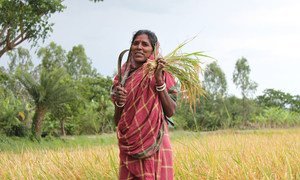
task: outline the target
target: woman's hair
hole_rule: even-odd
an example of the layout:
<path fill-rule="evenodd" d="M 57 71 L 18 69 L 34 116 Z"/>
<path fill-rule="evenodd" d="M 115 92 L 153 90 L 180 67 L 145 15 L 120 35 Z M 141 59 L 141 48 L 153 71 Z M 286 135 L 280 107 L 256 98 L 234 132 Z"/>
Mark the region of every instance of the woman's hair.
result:
<path fill-rule="evenodd" d="M 155 47 L 155 45 L 156 45 L 158 41 L 157 37 L 154 32 L 153 32 L 149 30 L 140 30 L 136 32 L 135 31 L 135 35 L 134 33 L 131 43 L 132 45 L 136 37 L 140 35 L 145 34 L 147 35 L 150 41 L 151 45 L 154 51 Z"/>

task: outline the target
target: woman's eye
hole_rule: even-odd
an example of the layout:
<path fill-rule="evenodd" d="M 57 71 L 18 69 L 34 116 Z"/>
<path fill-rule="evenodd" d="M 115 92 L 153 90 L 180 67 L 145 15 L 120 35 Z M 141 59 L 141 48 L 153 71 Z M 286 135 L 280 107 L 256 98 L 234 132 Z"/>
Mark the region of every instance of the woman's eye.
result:
<path fill-rule="evenodd" d="M 139 46 L 139 42 L 134 42 L 133 45 L 137 46 L 138 44 Z"/>
<path fill-rule="evenodd" d="M 142 45 L 146 47 L 147 46 L 148 46 L 150 45 L 146 42 L 143 42 Z"/>

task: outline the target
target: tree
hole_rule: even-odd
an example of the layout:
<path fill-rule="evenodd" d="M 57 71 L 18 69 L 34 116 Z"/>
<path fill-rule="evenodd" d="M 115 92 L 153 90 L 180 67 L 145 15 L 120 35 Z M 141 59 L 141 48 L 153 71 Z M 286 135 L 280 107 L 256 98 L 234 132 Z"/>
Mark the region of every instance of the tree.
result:
<path fill-rule="evenodd" d="M 294 97 L 293 95 L 291 107 L 290 109 L 293 111 L 300 113 L 300 95 L 295 95 Z"/>
<path fill-rule="evenodd" d="M 112 85 L 112 79 L 109 77 L 103 77 L 100 75 L 96 75 L 98 76 L 88 77 L 82 78 L 79 88 L 79 91 L 83 98 L 84 99 L 91 105 L 86 106 L 89 107 L 94 107 L 95 103 L 97 105 L 95 109 L 97 113 L 97 125 L 100 129 L 97 130 L 97 132 L 103 132 L 112 131 L 114 126 L 114 124 L 112 120 L 114 111 L 113 112 L 114 107 L 110 99 L 110 89 Z M 92 120 L 87 120 L 90 121 Z"/>
<path fill-rule="evenodd" d="M 16 76 L 18 79 L 26 89 L 31 96 L 34 101 L 35 107 L 35 113 L 33 118 L 32 127 L 32 131 L 35 138 L 39 140 L 41 136 L 42 130 L 42 126 L 43 120 L 47 112 L 52 110 L 63 104 L 73 100 L 76 97 L 74 92 L 73 94 L 73 88 L 70 83 L 64 82 L 67 78 L 67 75 L 64 69 L 56 69 L 50 72 L 42 68 L 41 74 L 39 80 L 35 80 L 33 76 L 27 72 L 19 71 Z"/>
<path fill-rule="evenodd" d="M 263 106 L 270 107 L 287 108 L 292 99 L 292 97 L 290 94 L 282 92 L 282 91 L 271 89 L 267 89 L 263 91 L 263 95 L 257 97 L 258 103 Z"/>
<path fill-rule="evenodd" d="M 227 83 L 226 78 L 224 73 L 217 63 L 215 61 L 207 66 L 205 71 L 204 74 L 204 86 L 205 90 L 209 92 L 211 96 L 214 96 L 214 100 L 217 96 L 223 97 L 226 94 L 227 90 Z"/>
<path fill-rule="evenodd" d="M 62 4 L 62 0 L 1 0 L 0 3 L 0 58 L 5 53 L 11 50 L 26 40 L 30 41 L 35 46 L 37 42 L 40 39 L 44 40 L 52 30 L 53 24 L 48 21 L 51 15 L 57 12 L 61 12 L 65 8 Z"/>
<path fill-rule="evenodd" d="M 257 100 L 260 105 L 266 107 L 276 107 L 282 109 L 288 109 L 297 112 L 299 112 L 300 102 L 300 97 L 299 95 L 293 96 L 291 94 L 283 92 L 279 90 L 271 89 L 266 89 L 265 91 L 264 89 L 263 95 L 257 97 Z"/>
<path fill-rule="evenodd" d="M 33 75 L 34 75 L 34 65 L 31 58 L 30 54 L 28 50 L 21 47 L 18 48 L 12 51 L 8 52 L 9 60 L 8 68 L 7 72 L 9 75 L 9 80 L 7 83 L 7 88 L 14 92 L 15 96 L 19 98 L 23 101 L 25 105 L 27 100 L 28 102 L 29 97 L 28 93 L 26 91 L 20 83 L 19 81 L 14 78 L 17 69 L 19 69 L 25 72 L 27 72 Z"/>
<path fill-rule="evenodd" d="M 203 122 L 209 122 L 210 124 L 210 128 L 215 129 L 216 129 L 222 125 L 228 124 L 230 123 L 226 123 L 230 120 L 230 116 L 227 109 L 226 105 L 224 101 L 224 96 L 226 95 L 227 91 L 227 83 L 225 75 L 221 68 L 220 68 L 216 62 L 213 62 L 207 66 L 205 71 L 204 74 L 204 87 L 208 94 L 203 103 L 205 111 L 206 112 L 202 112 L 207 114 L 206 117 L 203 117 Z M 227 115 L 227 121 L 225 121 L 224 117 L 226 117 Z"/>
<path fill-rule="evenodd" d="M 9 70 L 8 68 L 9 73 L 13 73 L 15 72 L 17 68 L 19 68 L 23 71 L 29 72 L 33 71 L 34 67 L 34 65 L 31 58 L 29 51 L 27 49 L 20 47 L 13 51 L 8 52 L 9 59 Z"/>
<path fill-rule="evenodd" d="M 57 68 L 64 67 L 64 65 L 67 59 L 66 56 L 66 51 L 59 45 L 53 42 L 51 42 L 48 46 L 40 48 L 37 53 L 38 57 L 42 60 L 42 63 L 39 68 L 43 68 L 48 71 L 51 71 Z"/>
<path fill-rule="evenodd" d="M 238 59 L 235 65 L 235 68 L 233 74 L 233 81 L 235 85 L 241 89 L 242 98 L 243 102 L 243 115 L 245 121 L 247 118 L 247 108 L 246 101 L 250 94 L 255 92 L 257 87 L 257 83 L 252 81 L 249 76 L 251 71 L 250 67 L 246 58 L 242 57 L 243 58 Z"/>
<path fill-rule="evenodd" d="M 74 46 L 71 51 L 69 51 L 67 55 L 67 59 L 64 65 L 66 67 L 67 71 L 71 76 L 73 78 L 76 80 L 78 80 L 84 77 L 86 77 L 96 75 L 96 70 L 92 69 L 91 62 L 87 56 L 84 48 L 82 45 L 77 45 L 79 46 Z"/>

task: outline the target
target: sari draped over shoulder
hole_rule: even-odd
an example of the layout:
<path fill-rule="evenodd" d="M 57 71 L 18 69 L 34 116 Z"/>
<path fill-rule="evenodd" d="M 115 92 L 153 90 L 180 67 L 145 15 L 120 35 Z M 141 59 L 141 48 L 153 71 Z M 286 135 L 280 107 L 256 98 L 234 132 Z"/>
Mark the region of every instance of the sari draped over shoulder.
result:
<path fill-rule="evenodd" d="M 141 171 L 146 171 L 142 168 L 134 168 L 144 160 L 154 157 L 162 157 L 157 155 L 162 148 L 162 144 L 167 144 L 171 152 L 167 129 L 167 122 L 164 115 L 161 102 L 159 98 L 158 93 L 156 90 L 156 82 L 154 74 L 146 74 L 145 70 L 147 63 L 144 63 L 141 67 L 131 72 L 130 65 L 123 65 L 121 72 L 128 75 L 124 86 L 127 92 L 127 97 L 122 114 L 117 126 L 117 134 L 120 152 L 120 157 L 121 165 L 125 165 L 127 169 L 137 177 L 140 171 L 136 169 L 142 169 Z M 164 72 L 164 79 L 166 83 L 166 88 L 169 93 L 174 95 L 178 94 L 175 88 L 175 80 L 171 74 L 167 72 Z M 119 84 L 117 75 L 114 80 L 114 86 Z M 134 165 L 134 161 L 136 161 L 137 165 Z M 170 162 L 172 158 L 170 153 Z M 129 159 L 131 163 L 127 163 Z"/>

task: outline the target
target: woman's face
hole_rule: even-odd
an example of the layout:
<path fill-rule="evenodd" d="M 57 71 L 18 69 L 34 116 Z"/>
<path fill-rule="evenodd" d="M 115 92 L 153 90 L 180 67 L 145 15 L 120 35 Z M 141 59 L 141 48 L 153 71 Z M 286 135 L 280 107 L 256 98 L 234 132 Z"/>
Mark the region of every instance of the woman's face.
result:
<path fill-rule="evenodd" d="M 143 64 L 149 58 L 153 51 L 153 49 L 151 45 L 150 41 L 148 37 L 149 36 L 145 34 L 141 34 L 136 37 L 131 46 L 131 50 L 132 56 L 136 64 L 137 65 L 139 66 Z"/>

